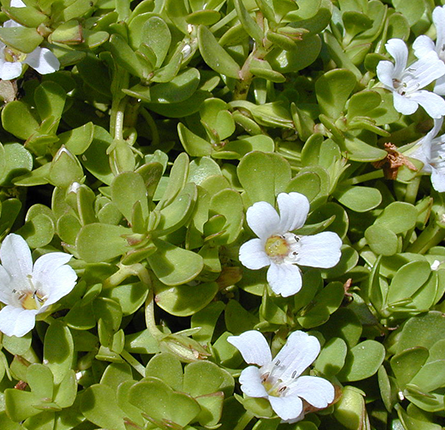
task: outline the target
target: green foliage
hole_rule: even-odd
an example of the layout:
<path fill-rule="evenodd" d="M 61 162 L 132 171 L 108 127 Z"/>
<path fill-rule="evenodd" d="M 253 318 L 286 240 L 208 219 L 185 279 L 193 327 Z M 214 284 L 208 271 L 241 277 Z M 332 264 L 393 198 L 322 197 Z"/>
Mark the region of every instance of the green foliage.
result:
<path fill-rule="evenodd" d="M 131 2 L 120 0 L 26 0 L 24 8 L 2 1 L 2 22 L 12 18 L 20 27 L 0 27 L 0 40 L 13 58 L 23 58 L 40 46 L 51 50 L 60 59 L 60 71 L 38 78 L 27 68 L 17 81 L 1 81 L 0 174 L 0 238 L 13 231 L 25 238 L 35 257 L 60 250 L 73 256 L 70 262 L 79 277 L 74 290 L 37 317 L 36 328 L 21 339 L 2 335 L 0 353 L 0 428 L 8 430 L 171 429 L 273 430 L 358 429 L 437 430 L 444 426 L 445 360 L 444 294 L 445 290 L 444 201 L 422 176 L 422 164 L 396 148 L 423 137 L 432 125 L 422 110 L 405 117 L 394 109 L 392 95 L 376 81 L 376 64 L 386 58 L 384 43 L 395 37 L 411 42 L 420 34 L 435 35 L 431 14 L 435 2 L 362 0 L 146 0 Z M 246 221 L 246 210 L 257 201 L 276 205 L 277 194 L 293 192 L 307 196 L 311 211 L 297 235 L 312 235 L 325 231 L 336 232 L 343 242 L 341 259 L 335 267 L 325 269 L 301 267 L 303 288 L 292 297 L 279 297 L 268 287 L 266 269 L 250 270 L 239 262 L 239 247 L 254 236 Z M 324 410 L 307 407 L 307 416 L 296 424 L 281 423 L 266 398 L 242 397 L 236 379 L 245 365 L 239 352 L 226 339 L 249 330 L 264 331 L 275 355 L 293 330 L 309 331 L 321 341 L 321 351 L 308 373 L 329 380 L 336 388 L 336 400 Z"/>

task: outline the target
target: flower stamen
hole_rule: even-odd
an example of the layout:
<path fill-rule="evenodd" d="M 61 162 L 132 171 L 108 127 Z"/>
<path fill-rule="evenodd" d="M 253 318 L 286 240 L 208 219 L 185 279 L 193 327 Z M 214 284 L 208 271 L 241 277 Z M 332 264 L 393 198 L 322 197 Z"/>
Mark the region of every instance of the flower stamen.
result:
<path fill-rule="evenodd" d="M 273 259 L 281 260 L 285 258 L 284 257 L 288 255 L 289 251 L 289 246 L 284 236 L 279 235 L 275 235 L 270 237 L 266 240 L 265 249 L 267 255 Z"/>

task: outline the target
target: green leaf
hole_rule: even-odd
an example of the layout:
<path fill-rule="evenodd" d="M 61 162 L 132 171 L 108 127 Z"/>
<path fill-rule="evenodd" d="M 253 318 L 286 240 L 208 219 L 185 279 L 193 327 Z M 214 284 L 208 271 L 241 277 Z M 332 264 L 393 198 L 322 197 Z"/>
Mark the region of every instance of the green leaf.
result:
<path fill-rule="evenodd" d="M 152 270 L 161 282 L 169 286 L 174 286 L 183 284 L 192 280 L 200 273 L 203 268 L 203 261 L 202 257 L 194 252 L 180 248 L 159 239 L 153 241 L 157 248 L 156 254 L 148 257 L 148 261 Z"/>
<path fill-rule="evenodd" d="M 171 388 L 178 391 L 183 391 L 183 371 L 181 362 L 176 356 L 170 353 L 161 353 L 152 357 L 146 367 L 145 374 L 146 378 L 152 376 L 160 379 L 164 382 Z"/>
<path fill-rule="evenodd" d="M 130 249 L 125 236 L 131 234 L 131 230 L 124 227 L 107 224 L 97 223 L 92 223 L 82 227 L 76 239 L 76 247 L 80 257 L 90 263 L 108 261 L 125 253 Z"/>
<path fill-rule="evenodd" d="M 80 399 L 80 408 L 83 415 L 91 422 L 102 428 L 106 428 L 118 430 L 127 430 L 124 421 L 126 414 L 118 405 L 116 398 L 115 390 L 104 384 L 94 384 L 84 391 Z"/>
<path fill-rule="evenodd" d="M 428 359 L 428 349 L 421 347 L 415 347 L 403 351 L 397 354 L 392 357 L 390 363 L 400 389 L 404 390 L 406 386 L 419 371 Z"/>
<path fill-rule="evenodd" d="M 27 140 L 30 136 L 36 132 L 39 126 L 39 123 L 31 111 L 28 105 L 20 101 L 13 101 L 6 104 L 2 110 L 1 116 L 2 124 L 6 131 L 23 140 Z"/>
<path fill-rule="evenodd" d="M 117 175 L 111 185 L 111 196 L 113 202 L 129 222 L 131 222 L 135 205 L 138 201 L 141 206 L 143 219 L 147 220 L 148 215 L 147 190 L 143 178 L 138 173 L 132 172 L 124 172 Z"/>
<path fill-rule="evenodd" d="M 48 178 L 51 184 L 58 187 L 66 188 L 74 182 L 80 182 L 84 175 L 83 170 L 77 158 L 68 151 L 63 145 L 55 155 L 53 160 L 52 160 Z"/>
<path fill-rule="evenodd" d="M 395 233 L 388 229 L 383 226 L 373 225 L 366 229 L 365 233 L 365 237 L 367 242 L 371 248 L 373 252 L 380 255 L 389 256 L 393 255 L 397 253 L 399 249 L 399 242 L 397 237 Z"/>
<path fill-rule="evenodd" d="M 37 32 L 35 28 L 31 28 L 25 27 L 19 26 L 21 27 L 0 27 L 0 40 L 5 44 L 12 48 L 24 53 L 30 53 L 36 49 L 40 45 L 44 38 Z"/>
<path fill-rule="evenodd" d="M 392 280 L 388 292 L 387 301 L 389 306 L 394 305 L 398 302 L 404 300 L 409 300 L 427 281 L 431 273 L 431 268 L 428 262 L 424 261 L 412 261 L 399 269 Z"/>
<path fill-rule="evenodd" d="M 74 155 L 80 155 L 84 153 L 88 148 L 93 140 L 94 132 L 94 126 L 92 122 L 88 122 L 82 126 L 72 129 L 59 135 L 59 143 L 64 146 Z"/>
<path fill-rule="evenodd" d="M 345 206 L 354 211 L 359 212 L 367 212 L 379 206 L 382 200 L 382 196 L 379 190 L 375 188 L 356 186 L 343 187 L 339 186 L 334 193 L 334 197 Z"/>
<path fill-rule="evenodd" d="M 242 0 L 234 0 L 235 9 L 237 13 L 239 19 L 242 25 L 249 36 L 260 46 L 262 45 L 263 41 L 262 42 L 263 36 L 263 32 L 260 26 L 256 23 L 247 10 Z"/>
<path fill-rule="evenodd" d="M 284 192 L 291 178 L 291 171 L 289 163 L 282 157 L 277 154 L 270 154 L 254 151 L 243 157 L 240 162 L 237 169 L 239 179 L 241 183 L 248 195 L 251 203 L 259 201 L 265 201 L 275 206 L 275 199 L 278 193 Z"/>
<path fill-rule="evenodd" d="M 45 335 L 44 346 L 44 361 L 54 375 L 54 383 L 59 384 L 65 377 L 71 368 L 74 354 L 74 342 L 69 328 L 56 319 L 49 327 Z"/>
<path fill-rule="evenodd" d="M 199 49 L 204 60 L 210 68 L 221 74 L 235 79 L 239 79 L 240 66 L 236 62 L 218 42 L 212 32 L 206 27 L 201 25 L 198 29 L 198 37 Z"/>
<path fill-rule="evenodd" d="M 161 17 L 155 16 L 151 16 L 145 23 L 142 29 L 141 42 L 147 44 L 153 51 L 156 57 L 156 68 L 160 68 L 164 61 L 169 50 L 171 42 L 171 34 L 167 24 Z"/>
<path fill-rule="evenodd" d="M 344 110 L 346 102 L 357 83 L 355 75 L 350 70 L 344 69 L 335 69 L 327 72 L 318 79 L 315 84 L 315 89 L 318 102 L 322 113 L 335 120 L 340 117 Z"/>
<path fill-rule="evenodd" d="M 35 28 L 37 27 L 45 21 L 48 20 L 48 17 L 33 7 L 28 5 L 27 7 L 14 7 L 2 6 L 2 8 L 8 16 L 9 18 L 22 25 L 26 27 Z"/>
<path fill-rule="evenodd" d="M 143 67 L 140 62 L 136 54 L 124 39 L 124 38 L 117 34 L 113 34 L 110 39 L 109 43 L 110 51 L 113 57 L 118 64 L 129 72 L 133 75 L 139 77 L 144 77 L 145 72 Z"/>
<path fill-rule="evenodd" d="M 399 202 L 394 202 L 388 205 L 376 220 L 375 225 L 386 228 L 397 234 L 404 233 L 414 228 L 416 224 L 418 213 L 416 208 L 412 204 L 398 201 Z"/>
<path fill-rule="evenodd" d="M 345 360 L 347 353 L 347 346 L 344 340 L 340 338 L 334 337 L 327 342 L 323 347 L 314 365 L 315 369 L 327 376 L 333 376 L 337 374 L 344 366 Z"/>
<path fill-rule="evenodd" d="M 341 372 L 337 375 L 340 381 L 347 381 L 349 382 L 363 380 L 375 374 L 385 358 L 385 347 L 380 343 L 373 340 L 365 340 L 352 348 L 347 355 L 345 365 Z"/>
<path fill-rule="evenodd" d="M 193 421 L 197 416 L 201 409 L 196 401 L 191 397 L 183 393 L 175 392 L 163 382 L 160 379 L 149 377 L 133 385 L 129 392 L 129 401 L 148 415 L 152 419 L 157 423 L 171 422 L 183 427 Z"/>

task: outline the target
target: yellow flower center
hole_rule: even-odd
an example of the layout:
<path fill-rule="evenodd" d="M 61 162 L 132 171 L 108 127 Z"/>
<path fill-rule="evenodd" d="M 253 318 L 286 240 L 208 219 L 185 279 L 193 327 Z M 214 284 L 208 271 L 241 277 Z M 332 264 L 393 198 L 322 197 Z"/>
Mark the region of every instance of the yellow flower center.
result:
<path fill-rule="evenodd" d="M 4 51 L 5 60 L 9 62 L 21 62 L 25 60 L 27 56 L 27 54 L 21 52 L 9 47 L 6 47 Z"/>
<path fill-rule="evenodd" d="M 45 301 L 45 298 L 40 294 L 36 291 L 33 292 L 29 291 L 20 296 L 19 299 L 21 303 L 23 308 L 29 310 L 37 310 L 41 308 Z"/>
<path fill-rule="evenodd" d="M 286 257 L 289 253 L 289 245 L 284 237 L 275 235 L 268 238 L 265 244 L 265 250 L 268 256 L 272 258 L 282 258 Z"/>

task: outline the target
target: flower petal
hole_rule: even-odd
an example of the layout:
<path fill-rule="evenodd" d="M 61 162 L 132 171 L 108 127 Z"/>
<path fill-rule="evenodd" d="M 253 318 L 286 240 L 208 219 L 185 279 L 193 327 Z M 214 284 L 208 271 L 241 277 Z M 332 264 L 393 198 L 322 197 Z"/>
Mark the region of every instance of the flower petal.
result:
<path fill-rule="evenodd" d="M 4 239 L 0 249 L 0 257 L 3 267 L 7 268 L 8 273 L 18 282 L 27 283 L 27 276 L 32 273 L 32 260 L 30 248 L 25 240 L 20 236 L 16 234 L 9 234 Z"/>
<path fill-rule="evenodd" d="M 239 379 L 241 386 L 241 390 L 248 396 L 258 398 L 267 398 L 268 394 L 264 386 L 261 381 L 261 376 L 260 369 L 254 366 L 249 366 L 241 372 Z"/>
<path fill-rule="evenodd" d="M 432 154 L 433 145 L 441 145 L 441 142 L 434 139 L 437 135 L 441 128 L 443 123 L 443 117 L 439 119 L 434 119 L 434 124 L 432 129 L 419 141 L 417 145 L 420 144 L 423 152 L 423 158 L 426 158 L 425 162 L 420 155 L 419 159 L 415 153 L 411 156 L 420 160 L 425 164 L 429 164 L 431 160 Z"/>
<path fill-rule="evenodd" d="M 429 37 L 425 35 L 419 35 L 415 40 L 413 44 L 413 48 L 415 55 L 418 59 L 420 59 L 425 56 L 428 55 L 432 52 L 436 52 L 436 48 L 435 44 L 430 37 Z"/>
<path fill-rule="evenodd" d="M 436 7 L 434 10 L 432 15 L 434 24 L 436 28 L 436 52 L 439 53 L 443 50 L 443 47 L 445 43 L 445 9 L 442 5 L 442 7 Z"/>
<path fill-rule="evenodd" d="M 228 336 L 227 341 L 237 348 L 240 352 L 245 362 L 249 364 L 255 364 L 259 366 L 263 366 L 271 362 L 272 358 L 270 348 L 264 336 L 261 332 L 254 330 L 245 332 L 238 336 Z"/>
<path fill-rule="evenodd" d="M 306 220 L 310 207 L 309 201 L 305 195 L 295 192 L 288 193 L 280 193 L 277 198 L 280 215 L 280 233 L 286 233 L 302 227 Z"/>
<path fill-rule="evenodd" d="M 393 63 L 389 61 L 380 61 L 377 66 L 376 71 L 378 79 L 383 83 L 386 88 L 391 90 L 394 91 L 394 86 L 393 79 L 395 75 L 395 74 L 394 70 L 395 68 Z"/>
<path fill-rule="evenodd" d="M 22 0 L 11 0 L 10 3 L 10 7 L 22 8 L 27 6 L 26 5 Z"/>
<path fill-rule="evenodd" d="M 410 115 L 414 113 L 418 108 L 418 103 L 410 98 L 401 95 L 396 92 L 393 92 L 393 98 L 394 108 L 399 112 L 405 115 Z"/>
<path fill-rule="evenodd" d="M 387 52 L 393 57 L 395 61 L 395 65 L 393 75 L 396 78 L 401 76 L 406 67 L 408 56 L 408 49 L 404 41 L 398 38 L 394 38 L 389 40 L 385 45 Z"/>
<path fill-rule="evenodd" d="M 246 267 L 252 270 L 257 270 L 270 265 L 271 262 L 267 254 L 266 254 L 263 242 L 259 239 L 255 238 L 248 241 L 241 246 L 239 252 L 239 259 L 242 264 Z"/>
<path fill-rule="evenodd" d="M 433 81 L 439 78 L 445 74 L 445 64 L 438 58 L 437 53 L 432 51 L 421 58 L 409 66 L 403 76 L 403 81 L 406 85 L 407 93 L 417 92 L 420 89 L 428 85 Z"/>
<path fill-rule="evenodd" d="M 335 399 L 335 390 L 332 384 L 324 378 L 311 376 L 300 376 L 288 389 L 289 393 L 285 393 L 288 395 L 296 395 L 302 398 L 316 408 L 325 408 Z"/>
<path fill-rule="evenodd" d="M 409 99 L 412 101 L 417 103 L 422 106 L 425 110 L 427 114 L 433 118 L 438 119 L 445 115 L 445 100 L 438 95 L 432 92 L 424 90 L 422 90 L 414 93 L 410 94 Z"/>
<path fill-rule="evenodd" d="M 9 305 L 0 310 L 0 331 L 9 336 L 13 336 L 22 337 L 34 328 L 35 324 L 35 315 L 39 312 L 36 310 L 27 310 Z"/>
<path fill-rule="evenodd" d="M 278 213 L 269 203 L 262 201 L 254 203 L 247 211 L 246 216 L 248 225 L 257 236 L 262 239 L 265 240 L 272 235 L 282 233 L 279 231 L 280 219 Z"/>
<path fill-rule="evenodd" d="M 300 237 L 300 242 L 301 247 L 298 255 L 297 262 L 300 265 L 321 268 L 330 268 L 335 266 L 339 262 L 341 255 L 341 251 L 342 241 L 338 235 L 334 232 L 326 231 L 310 236 L 304 236 Z"/>
<path fill-rule="evenodd" d="M 294 383 L 294 379 L 300 375 L 315 359 L 318 355 L 320 351 L 320 344 L 317 338 L 302 331 L 294 331 L 289 337 L 286 343 L 274 359 L 272 363 L 275 367 L 278 367 L 281 373 L 276 370 L 275 376 L 282 380 L 284 384 L 288 386 Z"/>
<path fill-rule="evenodd" d="M 302 279 L 300 269 L 295 265 L 283 263 L 284 264 L 276 264 L 272 262 L 267 273 L 267 280 L 272 290 L 277 294 L 286 297 L 296 294 L 301 289 L 302 283 Z"/>
<path fill-rule="evenodd" d="M 75 286 L 77 278 L 77 274 L 71 267 L 66 264 L 73 256 L 69 254 L 60 252 L 56 252 L 46 254 L 37 259 L 34 266 L 33 277 L 33 282 L 36 288 L 41 289 L 48 297 L 45 303 L 46 307 L 56 302 L 62 297 L 68 294 Z"/>
<path fill-rule="evenodd" d="M 47 74 L 52 73 L 60 69 L 60 63 L 56 56 L 47 48 L 43 48 L 37 47 L 34 51 L 28 54 L 24 62 L 41 74 Z"/>
<path fill-rule="evenodd" d="M 17 28 L 22 27 L 24 26 L 20 24 L 13 20 L 7 20 L 1 25 L 5 28 Z"/>
<path fill-rule="evenodd" d="M 281 419 L 285 421 L 290 421 L 295 422 L 304 417 L 303 408 L 303 403 L 299 396 L 280 396 L 282 397 L 269 396 L 269 400 L 272 408 Z"/>
<path fill-rule="evenodd" d="M 439 192 L 445 192 L 445 174 L 437 169 L 436 168 L 432 168 L 431 179 L 432 184 L 434 189 Z"/>
<path fill-rule="evenodd" d="M 5 80 L 9 80 L 14 79 L 20 76 L 22 72 L 22 63 L 20 62 L 10 62 L 2 60 L 0 60 L 0 79 Z"/>
<path fill-rule="evenodd" d="M 445 76 L 436 80 L 436 82 L 434 88 L 434 92 L 439 95 L 445 95 Z"/>
<path fill-rule="evenodd" d="M 4 303 L 5 304 L 11 304 L 10 301 L 12 292 L 11 283 L 11 278 L 9 274 L 4 267 L 0 265 L 0 301 Z"/>

